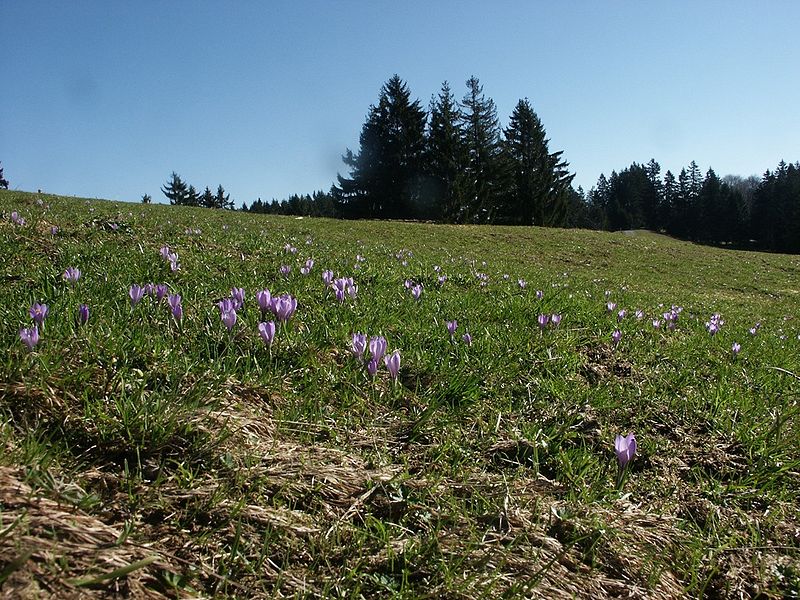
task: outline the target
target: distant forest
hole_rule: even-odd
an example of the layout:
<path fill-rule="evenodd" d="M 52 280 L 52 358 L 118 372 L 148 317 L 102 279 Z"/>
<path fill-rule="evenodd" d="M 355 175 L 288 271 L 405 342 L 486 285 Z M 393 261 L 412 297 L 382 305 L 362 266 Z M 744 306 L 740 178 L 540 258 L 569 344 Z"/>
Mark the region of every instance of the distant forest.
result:
<path fill-rule="evenodd" d="M 249 212 L 346 218 L 429 220 L 435 222 L 572 227 L 608 230 L 647 229 L 702 243 L 800 254 L 800 164 L 781 163 L 760 177 L 719 176 L 710 167 L 704 174 L 694 160 L 677 175 L 667 170 L 662 176 L 660 165 L 654 159 L 601 176 L 589 191 L 572 187 L 573 176 L 561 150 L 552 151 L 544 127 L 528 99 L 519 99 L 506 126 L 501 127 L 493 100 L 485 95 L 477 77 L 468 79 L 463 97 L 459 101 L 446 81 L 425 110 L 412 96 L 407 84 L 396 74 L 381 87 L 377 103 L 370 106 L 360 134 L 358 151 L 347 149 L 342 158 L 350 173 L 338 176 L 330 190 L 265 202 L 260 199 L 240 208 Z M 172 203 L 227 208 L 234 206 L 220 185 L 215 195 L 207 188 L 201 195 L 174 174 L 163 190 Z"/>

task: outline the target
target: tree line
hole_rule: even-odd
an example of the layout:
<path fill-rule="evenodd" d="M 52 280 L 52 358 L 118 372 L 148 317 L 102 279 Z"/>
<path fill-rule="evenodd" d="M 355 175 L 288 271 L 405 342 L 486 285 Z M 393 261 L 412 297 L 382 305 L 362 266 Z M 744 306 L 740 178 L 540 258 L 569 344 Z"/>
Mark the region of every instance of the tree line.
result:
<path fill-rule="evenodd" d="M 662 177 L 660 165 L 652 159 L 646 164 L 633 164 L 619 172 L 613 172 L 608 178 L 602 173 L 597 183 L 584 197 L 584 212 L 577 217 L 577 226 L 608 230 L 647 229 L 663 232 L 675 237 L 710 244 L 722 244 L 745 248 L 794 253 L 800 252 L 800 163 L 790 164 L 781 161 L 774 171 L 767 170 L 761 178 L 730 175 L 719 177 L 711 167 L 703 174 L 694 160 L 676 176 L 669 170 Z"/>
<path fill-rule="evenodd" d="M 207 185 L 202 193 L 198 192 L 193 185 L 185 183 L 177 173 L 172 172 L 170 179 L 161 189 L 164 194 L 169 200 L 171 205 L 178 205 L 222 209 L 234 209 L 234 202 L 225 191 L 222 185 L 218 186 L 216 193 L 212 193 Z M 150 196 L 145 194 L 142 199 L 142 203 L 150 204 L 151 200 Z"/>

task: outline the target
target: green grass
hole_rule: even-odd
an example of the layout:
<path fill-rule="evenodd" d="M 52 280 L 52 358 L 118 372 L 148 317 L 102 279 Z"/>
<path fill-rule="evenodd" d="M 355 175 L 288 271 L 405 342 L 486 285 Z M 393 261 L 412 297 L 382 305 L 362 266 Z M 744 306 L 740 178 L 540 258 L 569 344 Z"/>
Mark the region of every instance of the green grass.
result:
<path fill-rule="evenodd" d="M 0 191 L 0 585 L 14 596 L 47 596 L 419 598 L 574 597 L 798 597 L 800 590 L 799 322 L 800 257 L 729 251 L 697 246 L 646 232 L 608 233 L 564 230 L 316 220 L 161 206 L 148 206 Z M 269 349 L 258 336 L 255 293 L 263 288 L 297 297 L 298 310 Z M 349 350 L 354 332 L 381 335 L 403 356 L 397 383 L 382 364 L 373 379 Z M 132 308 L 127 289 L 132 284 L 165 283 L 183 298 L 184 319 L 176 323 L 165 303 L 148 296 Z M 39 344 L 30 352 L 19 339 L 33 301 L 50 305 Z M 618 488 L 614 436 L 634 431 L 640 447 Z M 234 286 L 246 289 L 245 304 L 231 333 L 225 329 L 216 306 Z M 339 304 L 320 279 L 324 269 L 355 278 L 358 296 Z M 683 307 L 674 331 L 651 324 L 673 305 Z M 558 328 L 538 329 L 537 316 L 556 312 L 564 317 Z M 178 253 L 181 268 L 174 273 L 158 251 L 165 244 Z M 714 337 L 704 327 L 712 313 L 721 313 L 725 323 Z M 78 267 L 83 275 L 73 287 L 60 278 L 66 267 Z M 407 278 L 425 287 L 418 302 L 403 285 Z M 76 323 L 80 303 L 90 306 L 89 323 Z M 308 277 L 298 271 L 308 257 L 316 261 Z M 444 323 L 454 318 L 459 328 L 451 340 Z M 11 223 L 12 210 L 25 218 L 24 226 Z M 618 327 L 623 337 L 616 347 L 610 335 Z M 629 312 L 618 324 L 616 309 Z"/>

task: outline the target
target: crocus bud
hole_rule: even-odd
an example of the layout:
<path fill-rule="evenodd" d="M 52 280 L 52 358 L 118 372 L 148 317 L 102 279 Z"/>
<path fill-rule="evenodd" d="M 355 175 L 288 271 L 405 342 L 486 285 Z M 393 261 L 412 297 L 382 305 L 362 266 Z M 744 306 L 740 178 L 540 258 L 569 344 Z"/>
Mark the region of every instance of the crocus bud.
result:
<path fill-rule="evenodd" d="M 274 340 L 276 328 L 274 321 L 266 322 L 259 323 L 258 327 L 259 333 L 261 337 L 267 345 L 271 346 Z"/>
<path fill-rule="evenodd" d="M 617 435 L 615 439 L 615 451 L 620 468 L 624 468 L 636 453 L 637 444 L 633 433 L 631 433 L 626 436 Z"/>
<path fill-rule="evenodd" d="M 137 305 L 141 300 L 144 294 L 144 289 L 137 284 L 133 284 L 129 289 L 129 295 L 131 302 L 132 307 Z"/>
<path fill-rule="evenodd" d="M 19 333 L 20 339 L 28 348 L 29 350 L 33 350 L 34 347 L 38 344 L 39 340 L 39 334 L 37 326 L 32 326 L 34 327 L 20 329 Z"/>
<path fill-rule="evenodd" d="M 78 323 L 82 325 L 86 324 L 88 322 L 90 313 L 89 308 L 86 304 L 81 304 L 78 309 Z"/>
<path fill-rule="evenodd" d="M 396 380 L 399 372 L 400 364 L 400 354 L 399 350 L 395 350 L 391 355 L 386 356 L 384 360 L 387 368 L 392 378 L 392 379 Z"/>

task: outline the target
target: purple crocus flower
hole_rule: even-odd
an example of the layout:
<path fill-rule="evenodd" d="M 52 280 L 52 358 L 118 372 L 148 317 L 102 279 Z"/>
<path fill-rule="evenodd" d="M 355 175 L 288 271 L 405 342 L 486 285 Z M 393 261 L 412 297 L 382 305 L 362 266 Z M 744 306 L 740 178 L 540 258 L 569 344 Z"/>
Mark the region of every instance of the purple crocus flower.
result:
<path fill-rule="evenodd" d="M 661 321 L 658 319 L 654 319 L 653 318 L 652 323 L 653 328 L 658 329 L 661 327 Z"/>
<path fill-rule="evenodd" d="M 168 245 L 165 245 L 160 248 L 159 252 L 161 256 L 164 260 L 168 260 L 168 256 L 169 256 L 171 251 Z"/>
<path fill-rule="evenodd" d="M 606 308 L 608 312 L 613 312 L 616 308 L 616 303 L 612 302 L 607 302 L 606 307 Z"/>
<path fill-rule="evenodd" d="M 372 378 L 376 375 L 378 367 L 378 363 L 376 359 L 372 358 L 366 365 L 367 371 Z"/>
<path fill-rule="evenodd" d="M 734 356 L 738 355 L 741 349 L 741 345 L 737 342 L 732 343 L 732 351 L 734 355 Z"/>
<path fill-rule="evenodd" d="M 157 284 L 154 288 L 154 292 L 158 301 L 161 301 L 167 295 L 168 291 L 168 286 L 165 284 Z"/>
<path fill-rule="evenodd" d="M 541 290 L 537 290 L 535 294 L 537 299 L 541 300 L 542 298 L 543 300 L 544 292 Z"/>
<path fill-rule="evenodd" d="M 542 329 L 543 330 L 547 325 L 549 321 L 549 316 L 545 314 L 540 314 L 537 319 L 538 324 L 541 330 Z"/>
<path fill-rule="evenodd" d="M 90 311 L 88 305 L 84 304 L 80 304 L 78 310 L 78 315 L 77 320 L 80 325 L 84 325 L 89 321 Z"/>
<path fill-rule="evenodd" d="M 56 236 L 59 232 L 59 228 L 56 226 L 51 226 L 50 231 L 51 235 Z"/>
<path fill-rule="evenodd" d="M 20 339 L 28 348 L 28 349 L 32 351 L 34 347 L 38 344 L 39 340 L 39 332 L 37 326 L 32 326 L 34 327 L 20 329 L 19 333 Z"/>
<path fill-rule="evenodd" d="M 235 310 L 231 309 L 232 310 L 226 310 L 221 312 L 221 318 L 227 329 L 231 331 L 237 320 L 237 314 Z"/>
<path fill-rule="evenodd" d="M 288 294 L 284 294 L 280 296 L 272 298 L 272 310 L 278 320 L 282 322 L 286 322 L 292 317 L 296 310 L 297 304 L 297 299 Z"/>
<path fill-rule="evenodd" d="M 354 333 L 352 339 L 351 349 L 354 355 L 361 359 L 362 359 L 367 346 L 367 339 L 365 333 Z"/>
<path fill-rule="evenodd" d="M 471 335 L 469 333 L 465 333 L 462 337 L 462 340 L 468 345 L 466 346 L 471 346 L 472 344 L 473 339 Z"/>
<path fill-rule="evenodd" d="M 153 294 L 155 290 L 155 285 L 151 283 L 148 283 L 143 286 L 143 291 L 145 296 L 149 296 Z"/>
<path fill-rule="evenodd" d="M 272 297 L 270 292 L 267 288 L 256 293 L 256 297 L 257 303 L 262 313 L 265 313 L 271 310 L 271 305 Z"/>
<path fill-rule="evenodd" d="M 631 433 L 626 436 L 617 435 L 615 439 L 615 451 L 620 468 L 624 469 L 629 462 L 634 457 L 637 448 L 637 444 L 633 433 Z"/>
<path fill-rule="evenodd" d="M 325 270 L 322 274 L 322 279 L 324 283 L 326 286 L 330 286 L 334 278 L 334 272 L 330 270 Z"/>
<path fill-rule="evenodd" d="M 443 285 L 447 280 L 447 275 L 443 275 L 445 274 L 441 275 L 437 278 L 437 281 L 439 285 Z"/>
<path fill-rule="evenodd" d="M 43 323 L 49 312 L 49 308 L 47 304 L 34 303 L 29 310 L 29 314 L 38 326 L 41 327 Z"/>
<path fill-rule="evenodd" d="M 261 337 L 268 346 L 272 346 L 274 339 L 276 330 L 276 326 L 274 321 L 265 322 L 259 323 L 258 328 L 259 333 Z"/>
<path fill-rule="evenodd" d="M 181 296 L 178 294 L 170 294 L 168 297 L 168 303 L 171 309 L 172 315 L 177 321 L 181 320 L 183 315 L 182 302 Z"/>
<path fill-rule="evenodd" d="M 415 300 L 419 300 L 422 294 L 423 289 L 421 284 L 418 284 L 411 288 L 412 297 L 413 296 Z"/>
<path fill-rule="evenodd" d="M 62 278 L 67 282 L 74 285 L 79 279 L 81 275 L 81 271 L 75 267 L 68 267 L 62 275 Z"/>
<path fill-rule="evenodd" d="M 129 295 L 131 302 L 132 307 L 136 306 L 141 300 L 144 294 L 144 289 L 137 284 L 133 284 L 129 289 Z"/>
<path fill-rule="evenodd" d="M 626 317 L 627 313 L 628 312 L 624 309 L 620 309 L 617 314 L 617 318 L 618 322 L 620 322 Z"/>
<path fill-rule="evenodd" d="M 282 275 L 289 275 L 291 271 L 291 266 L 287 265 L 282 265 L 279 270 Z"/>
<path fill-rule="evenodd" d="M 618 329 L 616 329 L 612 334 L 612 341 L 615 347 L 616 346 L 618 345 L 620 341 L 622 336 L 622 332 Z"/>
<path fill-rule="evenodd" d="M 393 380 L 396 380 L 399 372 L 400 366 L 400 354 L 399 350 L 395 350 L 392 354 L 385 357 L 384 360 L 386 366 Z"/>
<path fill-rule="evenodd" d="M 451 321 L 446 321 L 446 325 L 447 329 L 451 336 L 453 336 L 456 330 L 458 325 L 457 320 L 453 320 Z"/>
<path fill-rule="evenodd" d="M 563 317 L 559 314 L 552 314 L 550 318 L 551 323 L 554 327 L 558 327 Z"/>
<path fill-rule="evenodd" d="M 231 297 L 234 302 L 234 307 L 237 311 L 241 309 L 243 305 L 245 296 L 245 290 L 242 288 L 233 287 L 231 290 Z"/>
<path fill-rule="evenodd" d="M 518 284 L 521 289 L 525 289 L 527 285 L 527 282 L 523 279 L 518 279 Z"/>
<path fill-rule="evenodd" d="M 385 338 L 381 336 L 375 336 L 370 339 L 369 348 L 372 359 L 377 363 L 385 355 L 387 347 L 387 343 Z"/>

